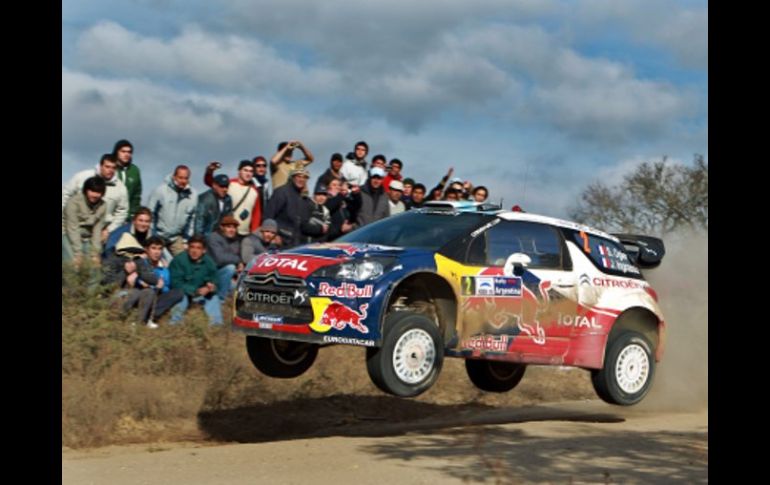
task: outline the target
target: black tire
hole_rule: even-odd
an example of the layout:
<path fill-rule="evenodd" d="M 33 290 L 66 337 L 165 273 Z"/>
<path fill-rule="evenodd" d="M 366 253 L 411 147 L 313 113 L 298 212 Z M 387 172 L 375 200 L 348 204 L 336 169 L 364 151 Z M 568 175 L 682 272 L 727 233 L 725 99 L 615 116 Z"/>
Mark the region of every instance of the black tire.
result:
<path fill-rule="evenodd" d="M 276 378 L 293 378 L 299 376 L 308 370 L 314 362 L 318 353 L 318 345 L 314 344 L 274 339 L 252 336 L 247 336 L 246 340 L 247 352 L 252 363 L 259 371 L 268 376 Z"/>
<path fill-rule="evenodd" d="M 466 371 L 472 383 L 478 388 L 484 391 L 502 393 L 512 390 L 521 381 L 526 369 L 526 365 L 515 363 L 486 360 L 466 359 L 465 361 Z"/>
<path fill-rule="evenodd" d="M 382 391 L 401 397 L 414 397 L 428 390 L 435 382 L 440 374 L 444 355 L 444 344 L 438 327 L 433 321 L 424 315 L 410 312 L 394 312 L 385 318 L 382 348 L 367 348 L 367 369 L 372 382 Z M 395 354 L 397 363 L 393 363 Z"/>
<path fill-rule="evenodd" d="M 592 383 L 598 396 L 607 403 L 626 406 L 632 405 L 641 401 L 648 392 L 652 384 L 655 370 L 655 364 L 653 347 L 645 336 L 637 332 L 629 330 L 623 330 L 608 341 L 603 369 L 597 370 L 592 370 Z"/>

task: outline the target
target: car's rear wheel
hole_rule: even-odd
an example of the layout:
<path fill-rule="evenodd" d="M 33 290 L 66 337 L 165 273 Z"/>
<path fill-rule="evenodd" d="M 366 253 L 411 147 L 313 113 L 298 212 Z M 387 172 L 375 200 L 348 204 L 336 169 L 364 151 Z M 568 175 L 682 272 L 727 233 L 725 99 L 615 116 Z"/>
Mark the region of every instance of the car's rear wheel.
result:
<path fill-rule="evenodd" d="M 318 345 L 314 344 L 252 336 L 247 336 L 246 341 L 247 350 L 250 360 L 258 370 L 268 376 L 278 378 L 294 378 L 306 372 L 313 365 L 318 353 Z"/>
<path fill-rule="evenodd" d="M 466 359 L 465 361 L 466 371 L 470 379 L 475 386 L 480 389 L 489 392 L 496 392 L 500 393 L 510 391 L 519 384 L 526 370 L 526 365 L 515 363 L 484 360 Z"/>
<path fill-rule="evenodd" d="M 645 336 L 640 333 L 629 330 L 623 330 L 608 341 L 604 365 L 601 369 L 592 371 L 592 383 L 597 394 L 603 401 L 613 404 L 626 406 L 635 404 L 642 400 L 648 392 L 652 384 L 655 368 L 653 347 Z"/>
<path fill-rule="evenodd" d="M 367 369 L 372 382 L 383 391 L 401 397 L 411 397 L 419 395 L 429 389 L 438 378 L 443 362 L 444 351 L 443 340 L 436 324 L 424 315 L 411 312 L 397 312 L 389 315 L 385 321 L 382 348 L 367 348 Z"/>

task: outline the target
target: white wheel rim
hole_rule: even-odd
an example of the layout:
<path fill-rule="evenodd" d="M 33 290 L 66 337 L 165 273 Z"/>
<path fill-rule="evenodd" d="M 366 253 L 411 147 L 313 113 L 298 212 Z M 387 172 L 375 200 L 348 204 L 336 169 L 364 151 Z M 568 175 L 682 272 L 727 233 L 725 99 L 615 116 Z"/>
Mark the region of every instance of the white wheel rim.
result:
<path fill-rule="evenodd" d="M 615 374 L 618 385 L 623 392 L 631 394 L 638 392 L 643 388 L 647 381 L 649 376 L 650 366 L 649 358 L 647 353 L 641 345 L 633 344 L 624 348 L 619 355 L 616 362 L 615 370 Z"/>
<path fill-rule="evenodd" d="M 279 362 L 285 365 L 295 365 L 300 363 L 306 356 L 308 352 L 303 352 L 293 359 L 289 359 L 285 357 L 285 349 L 281 349 L 278 347 L 284 347 L 289 345 L 289 343 L 284 341 L 278 342 L 275 340 L 270 340 L 271 346 L 274 355 Z"/>
<path fill-rule="evenodd" d="M 395 347 L 392 360 L 395 373 L 400 380 L 408 384 L 415 384 L 420 382 L 427 378 L 433 369 L 436 357 L 434 341 L 426 331 L 419 329 L 411 329 L 403 334 L 397 341 Z"/>

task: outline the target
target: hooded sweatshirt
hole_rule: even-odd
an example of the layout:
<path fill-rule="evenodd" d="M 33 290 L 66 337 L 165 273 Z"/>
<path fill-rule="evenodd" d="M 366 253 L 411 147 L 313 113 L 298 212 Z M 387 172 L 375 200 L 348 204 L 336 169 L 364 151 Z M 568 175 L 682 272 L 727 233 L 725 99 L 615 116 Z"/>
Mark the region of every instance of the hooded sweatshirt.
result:
<path fill-rule="evenodd" d="M 152 233 L 168 240 L 180 236 L 185 240 L 193 235 L 193 218 L 197 202 L 197 192 L 190 186 L 179 188 L 173 181 L 172 176 L 168 175 L 162 184 L 155 189 L 150 196 L 148 206 L 153 215 Z"/>
<path fill-rule="evenodd" d="M 103 198 L 106 206 L 106 213 L 107 231 L 112 232 L 126 222 L 129 211 L 129 206 L 128 193 L 125 185 L 117 178 L 117 170 L 112 179 L 106 181 L 107 189 Z M 70 198 L 81 192 L 85 181 L 89 178 L 95 176 L 100 176 L 99 164 L 97 163 L 95 169 L 84 170 L 77 173 L 62 187 L 62 212 Z M 62 213 L 62 227 L 64 232 L 64 219 Z"/>

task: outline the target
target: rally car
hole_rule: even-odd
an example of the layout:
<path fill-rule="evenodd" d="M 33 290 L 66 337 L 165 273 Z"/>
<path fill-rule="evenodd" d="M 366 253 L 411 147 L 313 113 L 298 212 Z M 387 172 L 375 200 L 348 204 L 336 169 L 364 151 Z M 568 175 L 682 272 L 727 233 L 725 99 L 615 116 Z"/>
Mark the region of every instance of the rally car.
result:
<path fill-rule="evenodd" d="M 368 225 L 329 243 L 312 244 L 281 252 L 263 254 L 237 285 L 232 327 L 245 333 L 248 354 L 255 367 L 268 376 L 283 378 L 298 377 L 312 365 L 320 347 L 333 344 L 365 346 L 367 371 L 375 385 L 385 392 L 404 397 L 415 396 L 429 389 L 438 377 L 445 356 L 464 358 L 469 379 L 481 390 L 503 393 L 516 387 L 529 364 L 573 366 L 590 370 L 595 391 L 605 402 L 621 405 L 636 404 L 647 394 L 664 347 L 664 322 L 654 289 L 643 279 L 641 269 L 658 267 L 665 253 L 661 239 L 635 235 L 611 235 L 581 224 L 529 213 L 505 211 L 493 205 L 465 202 L 436 202 Z"/>

